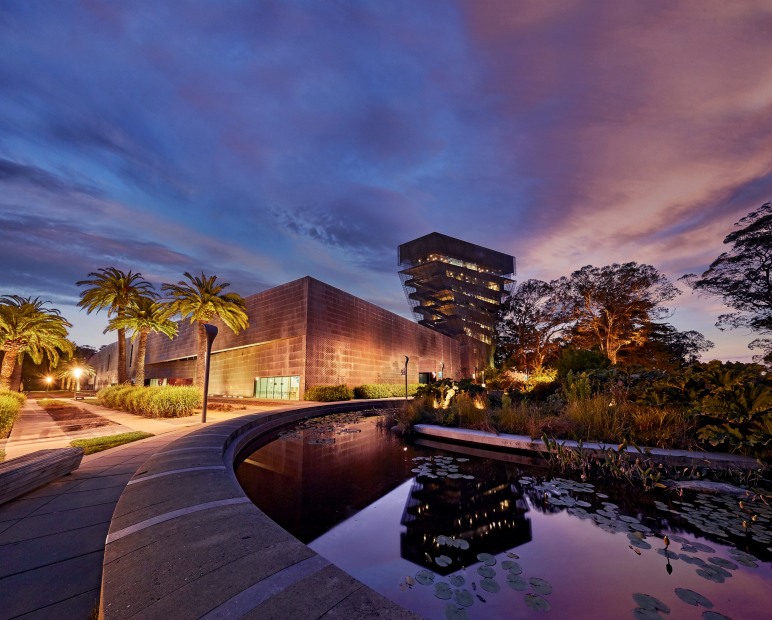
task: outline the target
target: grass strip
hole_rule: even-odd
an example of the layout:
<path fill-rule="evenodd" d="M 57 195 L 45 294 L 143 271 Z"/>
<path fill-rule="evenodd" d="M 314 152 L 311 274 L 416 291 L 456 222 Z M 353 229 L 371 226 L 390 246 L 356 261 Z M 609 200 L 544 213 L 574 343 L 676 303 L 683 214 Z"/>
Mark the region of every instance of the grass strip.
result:
<path fill-rule="evenodd" d="M 80 447 L 84 448 L 84 454 L 87 455 L 102 451 L 128 443 L 154 436 L 152 433 L 137 431 L 124 433 L 113 435 L 82 439 L 74 440 L 69 443 L 73 447 Z"/>

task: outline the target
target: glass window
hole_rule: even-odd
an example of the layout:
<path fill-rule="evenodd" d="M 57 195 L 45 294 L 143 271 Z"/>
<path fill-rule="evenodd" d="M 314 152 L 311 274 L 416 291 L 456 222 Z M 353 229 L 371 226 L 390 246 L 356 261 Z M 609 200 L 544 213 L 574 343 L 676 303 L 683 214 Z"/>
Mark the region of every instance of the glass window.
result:
<path fill-rule="evenodd" d="M 255 379 L 255 398 L 274 400 L 299 400 L 299 376 L 286 376 L 282 377 L 260 377 Z"/>

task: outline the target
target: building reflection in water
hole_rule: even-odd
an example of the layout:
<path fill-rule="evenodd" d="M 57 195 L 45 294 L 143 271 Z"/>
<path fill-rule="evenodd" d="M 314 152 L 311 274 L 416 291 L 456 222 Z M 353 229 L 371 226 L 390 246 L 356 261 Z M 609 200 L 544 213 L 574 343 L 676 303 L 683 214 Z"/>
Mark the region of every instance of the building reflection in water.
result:
<path fill-rule="evenodd" d="M 483 552 L 495 555 L 531 541 L 531 521 L 525 516 L 529 507 L 515 479 L 508 481 L 480 475 L 472 479 L 442 477 L 434 479 L 420 474 L 413 483 L 401 522 L 406 529 L 401 536 L 401 554 L 403 558 L 443 575 L 454 572 L 461 567 L 476 563 L 478 554 Z M 437 543 L 438 535 L 468 541 L 468 549 Z M 448 556 L 452 562 L 446 567 L 439 566 L 435 560 L 440 555 Z"/>

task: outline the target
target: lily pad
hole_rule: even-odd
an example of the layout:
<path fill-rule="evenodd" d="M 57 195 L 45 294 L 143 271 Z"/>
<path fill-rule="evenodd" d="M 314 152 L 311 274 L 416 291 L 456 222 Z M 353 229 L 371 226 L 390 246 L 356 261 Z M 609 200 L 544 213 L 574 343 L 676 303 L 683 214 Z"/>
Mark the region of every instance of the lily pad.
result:
<path fill-rule="evenodd" d="M 465 578 L 461 575 L 455 574 L 457 575 L 451 575 L 448 579 L 451 585 L 458 588 L 465 584 Z"/>
<path fill-rule="evenodd" d="M 507 552 L 507 557 L 514 559 L 519 559 L 520 556 L 516 553 L 512 552 Z"/>
<path fill-rule="evenodd" d="M 435 563 L 441 567 L 446 567 L 450 565 L 452 561 L 453 560 L 449 557 L 445 555 L 441 555 L 435 558 Z"/>
<path fill-rule="evenodd" d="M 692 590 L 683 588 L 675 588 L 675 593 L 681 600 L 690 605 L 697 606 L 701 606 L 710 609 L 713 607 L 713 603 L 708 599 L 702 595 Z"/>
<path fill-rule="evenodd" d="M 533 610 L 538 611 L 550 611 L 551 607 L 550 603 L 545 599 L 537 594 L 527 593 L 525 596 L 525 602 L 528 607 Z"/>
<path fill-rule="evenodd" d="M 528 583 L 521 577 L 510 572 L 506 577 L 507 585 L 514 590 L 525 591 L 528 587 Z"/>
<path fill-rule="evenodd" d="M 419 584 L 424 585 L 431 585 L 434 581 L 435 575 L 431 571 L 425 570 L 421 570 L 416 574 L 415 579 Z"/>
<path fill-rule="evenodd" d="M 634 600 L 639 607 L 647 610 L 669 614 L 671 609 L 663 602 L 653 596 L 642 593 L 635 593 L 632 595 Z"/>
<path fill-rule="evenodd" d="M 715 565 L 725 569 L 736 570 L 738 567 L 738 565 L 730 561 L 723 558 L 717 557 L 712 557 L 707 560 Z"/>
<path fill-rule="evenodd" d="M 486 592 L 495 593 L 500 591 L 500 587 L 498 583 L 494 580 L 490 578 L 485 578 L 480 581 L 480 585 L 482 589 L 488 591 Z"/>
<path fill-rule="evenodd" d="M 724 576 L 712 567 L 706 565 L 700 568 L 695 573 L 700 576 L 709 581 L 716 583 L 724 583 L 725 579 Z"/>
<path fill-rule="evenodd" d="M 492 566 L 496 564 L 496 558 L 492 555 L 488 553 L 481 553 L 477 555 L 478 561 L 482 562 L 488 566 Z"/>
<path fill-rule="evenodd" d="M 473 604 L 474 600 L 472 593 L 465 589 L 463 590 L 457 590 L 455 593 L 455 600 L 457 604 L 467 608 Z"/>
<path fill-rule="evenodd" d="M 478 574 L 485 578 L 493 578 L 496 573 L 494 569 L 488 566 L 480 566 L 477 570 Z"/>
<path fill-rule="evenodd" d="M 453 545 L 457 548 L 463 550 L 468 550 L 470 546 L 469 542 L 467 540 L 463 539 L 455 539 Z"/>
<path fill-rule="evenodd" d="M 445 609 L 445 617 L 449 620 L 467 620 L 468 616 L 465 609 L 457 607 L 457 605 L 451 603 L 447 603 Z"/>
<path fill-rule="evenodd" d="M 531 587 L 537 594 L 548 595 L 552 592 L 552 585 L 544 579 L 538 578 L 532 578 L 528 580 Z"/>
<path fill-rule="evenodd" d="M 513 574 L 518 575 L 522 573 L 522 569 L 521 565 L 517 562 L 512 560 L 503 561 L 501 565 L 503 569 L 508 571 Z"/>
<path fill-rule="evenodd" d="M 636 620 L 662 620 L 662 616 L 656 611 L 639 607 L 633 610 L 633 615 Z"/>
<path fill-rule="evenodd" d="M 434 595 L 438 598 L 445 600 L 452 598 L 453 594 L 452 590 L 448 584 L 444 582 L 439 582 L 434 585 Z"/>
<path fill-rule="evenodd" d="M 659 549 L 658 548 L 657 553 L 666 557 L 666 558 L 673 559 L 678 559 L 679 555 L 676 553 L 668 549 Z"/>
<path fill-rule="evenodd" d="M 702 616 L 703 620 L 732 620 L 731 618 L 723 614 L 717 612 L 711 611 L 705 611 Z"/>

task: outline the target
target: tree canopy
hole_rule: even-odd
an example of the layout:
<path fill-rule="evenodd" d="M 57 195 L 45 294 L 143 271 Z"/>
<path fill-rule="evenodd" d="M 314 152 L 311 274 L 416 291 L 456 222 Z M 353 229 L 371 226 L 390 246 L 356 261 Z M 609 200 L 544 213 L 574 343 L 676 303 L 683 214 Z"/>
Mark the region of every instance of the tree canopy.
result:
<path fill-rule="evenodd" d="M 93 310 L 97 312 L 106 308 L 108 317 L 122 317 L 126 308 L 140 296 L 157 297 L 151 284 L 142 278 L 141 273 L 124 272 L 114 267 L 101 268 L 94 272 L 89 273 L 90 279 L 78 281 L 76 285 L 89 287 L 81 292 L 78 306 L 86 309 L 89 315 Z M 119 326 L 116 330 L 118 335 L 118 383 L 122 384 L 127 381 L 125 328 Z"/>
<path fill-rule="evenodd" d="M 0 297 L 0 348 L 4 353 L 0 373 L 0 389 L 8 390 L 11 386 L 11 380 L 20 354 L 29 354 L 35 363 L 39 363 L 45 355 L 54 367 L 59 359 L 60 352 L 71 355 L 73 345 L 67 338 L 67 328 L 73 326 L 62 317 L 57 309 L 44 307 L 49 303 L 36 298 L 22 297 L 15 295 L 5 295 Z"/>
<path fill-rule="evenodd" d="M 195 380 L 195 385 L 203 386 L 204 381 L 206 346 L 206 335 L 204 324 L 212 320 L 215 316 L 236 333 L 249 326 L 245 300 L 238 294 L 231 292 L 222 292 L 231 284 L 226 282 L 217 282 L 217 275 L 208 277 L 202 272 L 200 278 L 185 271 L 184 275 L 187 281 L 182 280 L 175 284 L 162 284 L 162 290 L 170 294 L 169 308 L 172 314 L 178 314 L 184 317 L 190 317 L 191 323 L 198 322 L 198 347 Z"/>
<path fill-rule="evenodd" d="M 728 250 L 720 254 L 700 276 L 689 274 L 682 278 L 696 291 L 720 297 L 723 303 L 737 311 L 720 315 L 716 324 L 720 329 L 744 327 L 763 336 L 749 344 L 750 348 L 762 348 L 766 360 L 772 362 L 772 338 L 766 337 L 772 335 L 772 203 L 768 202 L 739 220 L 735 225 L 737 229 L 726 236 L 723 243 L 732 246 Z"/>

